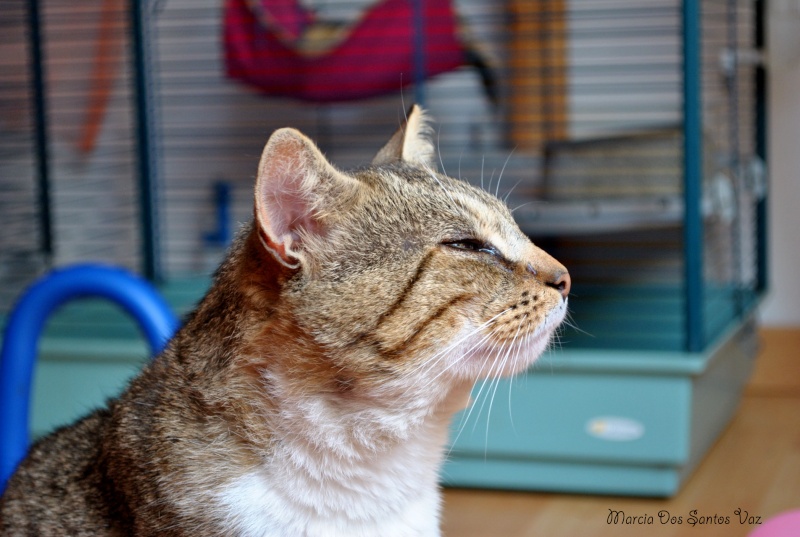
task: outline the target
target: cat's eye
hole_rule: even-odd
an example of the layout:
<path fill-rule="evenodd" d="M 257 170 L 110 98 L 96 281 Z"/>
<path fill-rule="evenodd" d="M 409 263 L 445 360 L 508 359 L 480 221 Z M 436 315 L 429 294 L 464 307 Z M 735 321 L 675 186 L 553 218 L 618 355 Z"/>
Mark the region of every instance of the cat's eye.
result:
<path fill-rule="evenodd" d="M 447 241 L 443 242 L 442 244 L 451 248 L 470 251 L 485 253 L 496 257 L 500 257 L 499 251 L 495 247 L 488 243 L 474 239 L 459 239 L 461 240 Z"/>

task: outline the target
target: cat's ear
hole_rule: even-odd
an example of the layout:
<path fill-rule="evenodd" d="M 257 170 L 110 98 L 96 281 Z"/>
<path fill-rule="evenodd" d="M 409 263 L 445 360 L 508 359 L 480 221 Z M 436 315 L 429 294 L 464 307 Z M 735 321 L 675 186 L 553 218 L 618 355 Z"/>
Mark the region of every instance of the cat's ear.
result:
<path fill-rule="evenodd" d="M 406 116 L 406 121 L 383 148 L 377 154 L 371 163 L 376 166 L 403 161 L 413 164 L 434 168 L 435 162 L 434 148 L 430 138 L 430 128 L 427 123 L 424 111 L 417 105 L 413 105 Z"/>
<path fill-rule="evenodd" d="M 300 267 L 305 257 L 307 243 L 325 234 L 320 215 L 324 210 L 325 200 L 355 189 L 355 180 L 341 173 L 330 164 L 314 143 L 298 131 L 286 128 L 276 131 L 270 138 L 265 146 L 259 164 L 255 192 L 255 216 L 261 241 L 268 251 L 284 266 L 294 269 Z"/>

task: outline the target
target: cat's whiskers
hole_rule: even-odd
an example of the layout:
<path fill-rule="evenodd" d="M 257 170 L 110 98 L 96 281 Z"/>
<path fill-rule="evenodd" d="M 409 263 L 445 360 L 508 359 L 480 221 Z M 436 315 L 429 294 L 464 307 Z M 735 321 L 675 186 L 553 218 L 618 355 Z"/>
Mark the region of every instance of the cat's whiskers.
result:
<path fill-rule="evenodd" d="M 515 425 L 513 420 L 513 416 L 511 400 L 511 396 L 513 389 L 513 385 L 516 375 L 511 375 L 509 379 L 508 392 L 508 406 L 509 418 L 512 430 L 516 433 Z M 522 347 L 517 345 L 513 361 L 518 361 L 522 352 Z"/>
<path fill-rule="evenodd" d="M 437 130 L 437 134 L 436 147 L 440 165 L 442 169 L 442 173 L 445 175 L 449 175 L 444 164 L 442 156 L 442 153 L 440 149 L 440 138 L 441 130 Z"/>
<path fill-rule="evenodd" d="M 458 178 L 459 180 L 463 180 L 461 167 L 464 151 L 463 147 L 459 155 L 458 164 Z"/>
<path fill-rule="evenodd" d="M 493 385 L 491 397 L 489 399 L 489 404 L 486 421 L 485 442 L 486 449 L 488 452 L 488 438 L 491 414 L 496 394 L 502 378 L 502 374 L 505 370 L 512 352 L 518 351 L 517 340 L 523 325 L 519 322 L 517 330 L 510 343 L 506 345 L 506 348 L 502 355 L 502 359 L 495 361 L 499 364 L 497 374 L 494 374 L 494 371 L 490 371 L 489 376 Z"/>
<path fill-rule="evenodd" d="M 491 195 L 492 185 L 494 181 L 494 177 L 496 170 L 497 169 L 493 168 L 491 176 L 490 176 L 488 188 L 487 193 L 488 191 Z"/>
<path fill-rule="evenodd" d="M 477 393 L 474 397 L 470 396 L 470 402 L 467 409 L 462 415 L 455 438 L 451 441 L 451 445 L 447 453 L 448 458 L 458 440 L 468 424 L 473 411 L 477 405 L 477 400 L 479 399 L 485 385 L 485 380 L 481 377 L 476 378 L 470 391 L 471 394 L 475 393 L 478 383 L 484 381 Z M 483 370 L 494 353 L 495 352 L 488 352 L 484 354 L 483 361 L 481 365 L 481 370 Z M 496 347 L 496 342 L 492 345 Z"/>
<path fill-rule="evenodd" d="M 529 201 L 518 205 L 512 209 L 510 209 L 510 213 L 512 214 L 519 209 L 528 205 L 535 203 L 535 201 Z"/>
<path fill-rule="evenodd" d="M 568 311 L 562 323 L 563 326 L 558 327 L 562 331 L 564 327 L 568 327 L 586 336 L 593 338 L 596 336 L 578 327 L 574 320 L 570 311 Z"/>
<path fill-rule="evenodd" d="M 553 335 L 549 343 L 549 350 L 559 350 L 559 351 L 563 349 L 562 340 L 563 332 L 563 328 L 560 326 L 554 330 Z"/>
<path fill-rule="evenodd" d="M 436 388 L 434 384 L 438 378 L 444 374 L 451 368 L 457 365 L 468 357 L 476 349 L 484 345 L 487 341 L 491 339 L 491 334 L 484 334 L 468 349 L 461 354 L 453 361 L 431 378 L 425 378 L 427 374 L 438 365 L 438 359 L 446 353 L 441 351 L 430 358 L 408 376 L 420 377 L 424 380 L 425 384 L 419 386 L 413 384 L 415 393 L 425 393 L 432 389 Z M 472 331 L 461 339 L 460 342 L 475 335 L 481 329 L 479 328 Z M 404 395 L 408 395 L 412 388 L 410 387 L 404 391 Z M 456 345 L 450 347 L 446 350 L 452 350 Z"/>
<path fill-rule="evenodd" d="M 501 316 L 505 313 L 511 310 L 511 308 L 507 308 L 496 315 L 470 331 L 443 349 L 428 358 L 414 370 L 411 371 L 410 375 L 424 377 L 433 369 L 438 366 L 438 359 L 449 353 L 467 340 L 482 332 L 486 328 L 495 322 Z M 483 334 L 478 341 L 460 355 L 432 378 L 426 380 L 427 384 L 432 386 L 434 381 L 436 380 L 450 369 L 468 357 L 469 354 L 482 345 L 493 336 L 490 334 Z"/>
<path fill-rule="evenodd" d="M 493 336 L 490 332 L 482 334 L 469 348 L 462 352 L 452 361 L 434 376 L 430 378 L 425 378 L 428 373 L 439 364 L 439 358 L 456 348 L 460 343 L 478 333 L 497 319 L 503 313 L 509 310 L 505 310 L 474 329 L 444 350 L 435 354 L 419 367 L 409 374 L 415 376 L 415 381 L 410 383 L 408 388 L 404 390 L 402 399 L 418 399 L 417 394 L 437 393 L 441 391 L 441 386 L 436 385 L 436 381 L 449 370 L 472 357 L 476 350 L 485 348 L 487 342 L 491 341 Z M 495 349 L 499 345 L 492 341 L 492 348 L 482 353 L 483 361 L 478 370 L 481 371 L 485 370 L 487 362 L 493 358 L 497 353 Z M 474 387 L 484 375 L 477 375 L 472 392 Z M 418 381 L 419 377 L 424 381 L 421 385 Z"/>
<path fill-rule="evenodd" d="M 399 377 L 392 382 L 393 392 L 393 400 L 398 404 L 415 408 L 421 406 L 430 407 L 431 401 L 430 395 L 433 394 L 444 396 L 449 392 L 435 382 L 439 375 L 431 379 L 427 379 L 422 375 L 412 373 L 408 372 Z M 421 370 L 418 367 L 416 371 Z"/>
<path fill-rule="evenodd" d="M 503 199 L 503 203 L 507 204 L 510 196 L 511 196 L 513 192 L 519 185 L 522 182 L 523 178 L 520 178 L 507 192 Z"/>
<path fill-rule="evenodd" d="M 485 439 L 485 452 L 488 451 L 488 434 L 491 415 L 494 399 L 502 377 L 501 373 L 505 365 L 508 350 L 503 354 L 501 358 L 496 358 L 491 368 L 486 377 L 488 383 L 488 387 L 478 415 L 478 419 L 481 415 L 484 407 L 488 401 L 488 407 L 486 416 Z M 477 418 L 476 420 L 475 427 L 477 426 Z M 495 367 L 497 371 L 495 374 Z"/>
<path fill-rule="evenodd" d="M 511 309 L 512 308 L 507 308 L 488 320 L 472 329 L 472 330 L 452 342 L 446 347 L 437 352 L 420 364 L 417 370 L 411 372 L 416 375 L 421 368 L 432 368 L 436 366 L 436 360 L 440 357 L 448 353 L 466 340 L 472 337 L 495 322 L 498 318 Z M 428 373 L 427 369 L 424 373 Z"/>
<path fill-rule="evenodd" d="M 484 185 L 484 173 L 485 159 L 485 155 L 482 155 L 481 164 L 481 170 L 480 181 L 481 189 L 483 190 L 487 190 Z"/>
<path fill-rule="evenodd" d="M 498 179 L 496 187 L 495 196 L 499 198 L 499 190 L 502 177 L 510 159 L 514 152 L 514 149 L 512 149 L 506 159 L 502 167 L 498 176 Z M 517 186 L 515 184 L 514 188 Z M 517 184 L 519 184 L 519 180 L 518 182 Z"/>
<path fill-rule="evenodd" d="M 473 428 L 473 434 L 477 424 L 478 420 L 483 410 L 488 394 L 491 390 L 491 384 L 496 375 L 493 375 L 494 368 L 498 366 L 499 360 L 495 359 L 498 353 L 498 347 L 501 347 L 501 343 L 494 341 L 491 350 L 485 354 L 483 362 L 479 371 L 486 373 L 478 376 L 474 382 L 472 392 L 474 393 L 479 381 L 481 385 L 476 394 L 473 401 L 464 424 L 465 427 L 473 410 L 478 407 L 478 402 L 481 401 Z M 487 363 L 491 360 L 488 370 L 486 370 Z M 489 389 L 484 394 L 484 390 L 489 385 Z M 480 399 L 483 394 L 483 400 Z"/>

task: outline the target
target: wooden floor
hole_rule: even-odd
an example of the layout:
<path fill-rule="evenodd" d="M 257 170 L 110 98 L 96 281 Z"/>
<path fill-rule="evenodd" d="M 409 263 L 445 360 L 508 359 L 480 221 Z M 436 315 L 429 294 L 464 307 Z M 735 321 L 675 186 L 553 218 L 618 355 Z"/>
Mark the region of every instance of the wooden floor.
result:
<path fill-rule="evenodd" d="M 761 521 L 787 510 L 800 508 L 800 330 L 762 330 L 762 349 L 742 403 L 733 421 L 677 496 L 669 500 L 446 489 L 442 529 L 445 537 L 484 537 L 667 536 L 728 537 L 745 536 L 758 527 L 751 524 L 759 516 Z M 608 524 L 609 510 L 620 510 L 630 517 L 653 517 L 653 523 L 638 525 Z M 694 509 L 697 519 L 716 516 L 729 524 L 690 524 Z M 662 510 L 682 519 L 682 524 L 661 524 L 658 515 Z M 746 522 L 740 525 L 740 515 Z"/>

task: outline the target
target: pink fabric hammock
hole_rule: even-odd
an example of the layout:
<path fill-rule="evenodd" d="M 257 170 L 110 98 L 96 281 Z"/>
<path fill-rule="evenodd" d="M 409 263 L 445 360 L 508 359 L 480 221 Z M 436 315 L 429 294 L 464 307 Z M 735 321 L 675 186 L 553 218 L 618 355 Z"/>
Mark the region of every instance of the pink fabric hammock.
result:
<path fill-rule="evenodd" d="M 265 94 L 318 102 L 344 101 L 365 98 L 387 93 L 398 93 L 402 87 L 415 82 L 418 71 L 415 61 L 423 60 L 422 74 L 427 78 L 465 64 L 465 50 L 458 36 L 456 16 L 450 0 L 421 0 L 421 21 L 416 19 L 412 0 L 383 0 L 369 9 L 354 25 L 345 29 L 343 37 L 323 52 L 309 52 L 303 46 L 304 35 L 314 24 L 313 15 L 305 11 L 296 0 L 256 0 L 259 13 L 255 13 L 248 0 L 226 0 L 224 18 L 224 40 L 226 75 L 257 88 Z M 414 50 L 418 38 L 415 27 L 421 23 L 423 51 Z"/>

